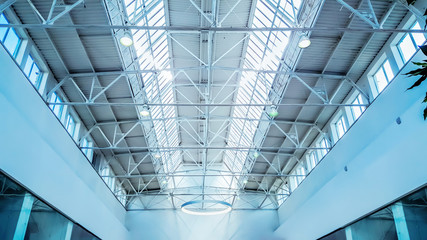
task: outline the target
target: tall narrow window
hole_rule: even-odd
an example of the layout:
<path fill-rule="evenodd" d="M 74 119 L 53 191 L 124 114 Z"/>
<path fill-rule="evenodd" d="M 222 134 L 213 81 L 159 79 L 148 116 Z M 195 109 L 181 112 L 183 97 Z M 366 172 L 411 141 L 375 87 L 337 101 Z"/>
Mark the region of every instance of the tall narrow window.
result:
<path fill-rule="evenodd" d="M 93 149 L 91 149 L 93 146 L 93 142 L 84 138 L 81 143 L 82 151 L 86 156 L 89 160 L 91 162 L 92 162 L 93 154 Z"/>
<path fill-rule="evenodd" d="M 21 39 L 13 28 L 0 28 L 0 39 L 1 41 L 9 52 L 9 53 L 15 57 L 19 49 L 20 43 L 21 43 Z M 9 22 L 3 14 L 1 14 L 0 17 L 0 23 L 3 24 L 9 24 Z"/>
<path fill-rule="evenodd" d="M 307 157 L 307 170 L 310 171 L 317 165 L 318 161 L 318 157 L 315 151 L 313 151 L 309 153 Z"/>
<path fill-rule="evenodd" d="M 73 137 L 74 137 L 76 128 L 76 124 L 74 118 L 69 114 L 68 113 L 68 117 L 66 123 L 66 125 L 65 126 L 69 134 Z"/>
<path fill-rule="evenodd" d="M 386 60 L 377 71 L 374 75 L 375 84 L 377 89 L 378 93 L 382 92 L 384 88 L 388 85 L 391 80 L 393 79 L 394 75 L 391 68 L 390 64 L 388 60 Z"/>
<path fill-rule="evenodd" d="M 404 35 L 404 36 L 397 45 L 401 58 L 405 63 L 410 60 L 419 47 L 417 46 L 423 45 L 423 44 L 426 40 L 426 39 L 423 33 L 408 33 Z M 421 30 L 421 28 L 418 22 L 417 22 L 410 28 L 416 30 Z"/>
<path fill-rule="evenodd" d="M 367 108 L 363 106 L 351 106 L 350 108 L 353 120 L 354 121 L 358 119 L 365 110 Z M 360 105 L 364 104 L 361 94 L 359 94 L 352 103 L 354 105 Z"/>
<path fill-rule="evenodd" d="M 305 169 L 301 163 L 296 169 L 296 175 L 299 175 L 295 178 L 297 179 L 297 183 L 298 185 L 305 179 L 306 173 Z"/>
<path fill-rule="evenodd" d="M 34 61 L 33 57 L 30 55 L 29 55 L 26 63 L 24 68 L 24 72 L 33 85 L 38 89 L 40 87 L 41 77 L 42 75 L 38 66 Z"/>
<path fill-rule="evenodd" d="M 330 148 L 328 141 L 325 137 L 323 137 L 318 144 L 318 146 L 320 149 L 316 151 L 318 159 L 319 160 L 323 158 L 328 152 L 329 150 L 329 146 Z"/>
<path fill-rule="evenodd" d="M 52 104 L 48 107 L 50 107 L 54 113 L 58 118 L 59 119 L 61 119 L 63 109 L 63 105 Z M 62 103 L 62 101 L 59 96 L 55 93 L 53 93 L 51 97 L 51 102 L 54 103 Z"/>
<path fill-rule="evenodd" d="M 347 129 L 345 122 L 344 116 L 341 116 L 335 124 L 335 128 L 338 139 L 340 139 L 345 133 Z"/>

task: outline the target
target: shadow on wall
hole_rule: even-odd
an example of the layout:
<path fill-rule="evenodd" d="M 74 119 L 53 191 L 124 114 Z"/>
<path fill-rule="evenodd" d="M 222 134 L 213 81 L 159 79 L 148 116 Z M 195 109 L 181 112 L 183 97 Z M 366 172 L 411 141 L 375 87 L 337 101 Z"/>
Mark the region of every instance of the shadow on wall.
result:
<path fill-rule="evenodd" d="M 283 240 L 285 239 L 276 237 L 273 232 L 278 226 L 278 217 L 276 211 L 238 211 L 216 216 L 195 216 L 186 214 L 178 210 L 174 211 L 168 211 L 131 211 L 127 213 L 127 219 L 126 224 L 130 234 L 130 239 L 171 240 L 266 240 Z"/>

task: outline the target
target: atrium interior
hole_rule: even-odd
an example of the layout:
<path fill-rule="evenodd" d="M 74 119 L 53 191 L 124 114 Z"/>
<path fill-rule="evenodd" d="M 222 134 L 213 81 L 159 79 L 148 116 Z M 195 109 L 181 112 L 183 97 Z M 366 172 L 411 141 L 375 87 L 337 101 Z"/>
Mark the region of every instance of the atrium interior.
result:
<path fill-rule="evenodd" d="M 0 239 L 31 240 L 111 239 L 190 240 L 313 240 L 424 239 L 427 234 L 427 150 L 425 138 L 427 134 L 426 83 L 421 83 L 427 77 L 427 0 L 0 0 Z M 406 74 L 420 68 L 419 74 Z"/>

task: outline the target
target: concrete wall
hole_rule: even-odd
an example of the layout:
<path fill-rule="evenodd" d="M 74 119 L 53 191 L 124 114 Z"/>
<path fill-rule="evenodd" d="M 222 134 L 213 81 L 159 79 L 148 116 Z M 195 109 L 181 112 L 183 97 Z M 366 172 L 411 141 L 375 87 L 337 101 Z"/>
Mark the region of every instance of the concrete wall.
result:
<path fill-rule="evenodd" d="M 87 160 L 50 109 L 44 102 L 22 72 L 4 49 L 0 47 L 0 165 L 1 169 L 40 197 L 102 239 L 125 239 L 128 232 L 124 225 L 126 211 L 116 199 Z"/>
<path fill-rule="evenodd" d="M 210 216 L 199 216 L 189 215 L 178 210 L 174 211 L 130 211 L 127 215 L 127 225 L 129 229 L 129 239 L 172 240 L 271 240 L 279 239 L 273 236 L 273 231 L 278 227 L 278 220 L 277 211 L 272 210 L 246 211 L 235 211 L 224 215 Z"/>
<path fill-rule="evenodd" d="M 425 137 L 427 133 L 427 122 L 423 120 L 422 111 L 426 105 L 421 103 L 425 95 L 425 82 L 421 87 L 408 91 L 404 91 L 414 82 L 416 78 L 409 79 L 405 76 L 398 76 L 372 104 L 329 153 L 285 202 L 278 211 L 281 226 L 276 230 L 276 235 L 286 239 L 310 240 L 318 238 L 345 225 L 354 220 L 398 198 L 416 188 L 427 183 L 427 160 L 427 147 Z M 419 61 L 425 58 L 420 51 L 413 60 Z M 404 73 L 410 70 L 414 66 L 409 66 L 400 71 Z M 395 122 L 399 116 L 402 122 L 400 125 Z M 348 171 L 343 170 L 346 166 Z"/>

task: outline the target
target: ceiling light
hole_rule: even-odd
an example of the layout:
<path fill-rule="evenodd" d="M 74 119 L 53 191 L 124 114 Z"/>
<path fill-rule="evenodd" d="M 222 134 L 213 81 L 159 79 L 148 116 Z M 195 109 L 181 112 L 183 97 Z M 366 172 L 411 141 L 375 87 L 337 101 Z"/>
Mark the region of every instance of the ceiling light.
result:
<path fill-rule="evenodd" d="M 277 117 L 279 113 L 278 112 L 276 106 L 272 105 L 269 113 L 267 114 L 272 118 L 273 118 Z"/>
<path fill-rule="evenodd" d="M 309 47 L 311 44 L 311 42 L 308 36 L 306 35 L 302 35 L 299 41 L 298 46 L 299 48 L 303 49 Z"/>
<path fill-rule="evenodd" d="M 167 182 L 168 181 L 164 180 L 163 179 L 162 184 L 166 184 Z"/>
<path fill-rule="evenodd" d="M 197 200 L 193 201 L 190 201 L 185 203 L 181 205 L 181 210 L 185 213 L 193 215 L 215 215 L 224 214 L 229 212 L 233 209 L 232 208 L 231 204 L 228 203 L 223 201 L 215 200 Z M 222 208 L 217 208 L 205 209 L 198 207 L 190 208 L 191 205 L 197 205 L 195 204 L 202 205 L 207 205 L 204 203 L 209 203 L 209 205 L 220 205 L 221 207 Z"/>
<path fill-rule="evenodd" d="M 259 152 L 257 151 L 256 150 L 253 154 L 254 159 L 255 158 L 258 158 L 259 156 Z"/>
<path fill-rule="evenodd" d="M 133 44 L 133 40 L 131 34 L 129 32 L 125 32 L 121 38 L 120 37 L 120 42 L 123 46 L 128 47 L 132 45 Z"/>
<path fill-rule="evenodd" d="M 145 104 L 142 108 L 141 112 L 140 110 L 140 115 L 143 117 L 148 117 L 150 114 L 149 109 Z"/>
<path fill-rule="evenodd" d="M 153 156 L 155 157 L 153 158 L 160 159 L 161 157 L 161 156 L 160 152 L 156 152 L 156 154 L 155 152 Z"/>
<path fill-rule="evenodd" d="M 249 183 L 248 182 L 248 180 L 246 179 L 242 182 L 245 184 Z"/>

